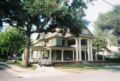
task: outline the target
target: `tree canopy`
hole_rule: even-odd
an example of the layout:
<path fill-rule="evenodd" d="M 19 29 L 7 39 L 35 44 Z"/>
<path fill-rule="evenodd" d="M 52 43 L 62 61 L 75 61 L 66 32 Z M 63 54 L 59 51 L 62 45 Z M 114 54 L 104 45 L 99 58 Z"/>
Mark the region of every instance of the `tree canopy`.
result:
<path fill-rule="evenodd" d="M 8 28 L 5 32 L 0 33 L 0 56 L 4 56 L 2 57 L 6 56 L 4 57 L 7 58 L 7 56 L 13 56 L 13 54 L 17 54 L 22 52 L 25 44 L 25 41 L 24 32 L 21 31 L 15 28 L 10 28 L 12 27 Z"/>
<path fill-rule="evenodd" d="M 2 19 L 10 24 L 10 25 L 15 26 L 20 29 L 26 31 L 26 33 L 30 33 L 31 34 L 35 32 L 43 32 L 52 31 L 53 27 L 57 27 L 55 26 L 52 25 L 57 23 L 57 25 L 61 25 L 61 27 L 65 26 L 70 28 L 71 29 L 75 29 L 75 26 L 78 30 L 80 27 L 84 26 L 83 22 L 82 17 L 85 16 L 84 11 L 85 7 L 86 9 L 87 7 L 86 3 L 93 0 L 73 0 L 71 3 L 71 0 L 11 0 L 1 0 L 0 3 L 1 3 L 0 5 L 2 6 L 0 10 L 2 11 L 0 15 Z M 51 21 L 52 21 L 49 26 L 49 28 L 47 28 L 44 26 L 50 22 Z M 78 29 L 78 24 L 79 26 L 79 28 Z M 80 21 L 75 21 L 78 20 Z M 33 27 L 34 25 L 34 29 Z M 74 28 L 72 28 L 73 26 Z M 73 33 L 75 33 L 74 31 Z"/>
<path fill-rule="evenodd" d="M 113 9 L 113 10 L 108 12 L 104 14 L 100 14 L 96 22 L 95 23 L 95 28 L 99 28 L 108 33 L 111 34 L 118 36 L 120 36 L 120 14 L 119 16 L 120 12 L 120 5 L 116 5 Z"/>
<path fill-rule="evenodd" d="M 98 48 L 104 48 L 108 46 L 106 45 L 116 45 L 117 43 L 116 44 L 117 38 L 117 36 L 120 36 L 120 14 L 119 16 L 120 12 L 120 6 L 118 5 L 114 7 L 113 10 L 108 12 L 104 14 L 100 14 L 98 18 L 95 22 L 95 30 L 94 34 L 96 38 L 94 40 L 94 44 L 93 45 Z"/>

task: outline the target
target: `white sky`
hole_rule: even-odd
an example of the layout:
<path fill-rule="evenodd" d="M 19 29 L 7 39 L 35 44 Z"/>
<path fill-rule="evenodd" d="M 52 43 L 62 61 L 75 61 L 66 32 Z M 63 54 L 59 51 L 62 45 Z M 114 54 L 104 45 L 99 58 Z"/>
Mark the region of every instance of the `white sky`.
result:
<path fill-rule="evenodd" d="M 94 5 L 89 5 L 87 11 L 86 12 L 86 16 L 87 20 L 91 22 L 88 27 L 92 33 L 94 30 L 94 23 L 93 23 L 97 18 L 100 12 L 101 13 L 105 13 L 111 10 L 112 8 L 112 6 L 106 3 L 102 0 L 98 0 L 94 2 Z M 119 4 L 120 4 L 120 0 L 105 0 L 107 1 L 114 5 Z"/>

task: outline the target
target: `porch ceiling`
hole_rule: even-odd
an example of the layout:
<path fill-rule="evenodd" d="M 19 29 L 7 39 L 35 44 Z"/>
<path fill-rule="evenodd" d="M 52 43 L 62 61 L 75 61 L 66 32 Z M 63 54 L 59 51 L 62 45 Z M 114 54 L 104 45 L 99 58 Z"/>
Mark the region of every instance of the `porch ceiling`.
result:
<path fill-rule="evenodd" d="M 75 48 L 71 47 L 57 47 L 53 46 L 49 47 L 39 46 L 32 46 L 31 49 L 35 51 L 36 51 L 49 50 L 49 49 L 56 50 L 75 50 Z"/>
<path fill-rule="evenodd" d="M 47 49 L 43 46 L 32 46 L 31 49 L 35 51 L 45 50 Z"/>
<path fill-rule="evenodd" d="M 54 50 L 75 50 L 75 48 L 71 47 L 60 47 L 50 46 L 52 47 L 48 47 Z"/>

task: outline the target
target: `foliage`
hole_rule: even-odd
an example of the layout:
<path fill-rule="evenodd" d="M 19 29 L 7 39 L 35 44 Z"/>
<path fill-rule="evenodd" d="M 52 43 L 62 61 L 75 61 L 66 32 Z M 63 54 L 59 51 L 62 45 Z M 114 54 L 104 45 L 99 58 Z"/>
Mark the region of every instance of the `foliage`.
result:
<path fill-rule="evenodd" d="M 15 28 L 10 28 L 12 27 L 8 28 L 5 32 L 0 33 L 0 48 L 1 52 L 0 50 L 1 56 L 3 52 L 4 53 L 6 54 L 3 54 L 3 56 L 6 55 L 4 56 L 9 56 L 7 55 L 12 56 L 14 55 L 12 54 L 17 54 L 23 51 L 24 43 L 25 45 L 25 40 L 24 33 Z"/>
<path fill-rule="evenodd" d="M 105 47 L 105 45 L 109 44 L 110 45 L 114 45 L 118 44 L 116 43 L 118 35 L 119 37 L 120 35 L 120 26 L 119 28 L 120 24 L 120 14 L 119 16 L 120 12 L 120 7 L 118 4 L 113 10 L 108 12 L 104 14 L 100 14 L 96 22 L 95 23 L 95 33 L 94 33 L 96 37 L 94 41 L 94 46 L 97 46 L 99 48 Z M 107 44 L 104 42 L 107 41 Z"/>
<path fill-rule="evenodd" d="M 0 62 L 5 62 L 7 60 L 5 59 L 0 57 Z"/>
<path fill-rule="evenodd" d="M 120 12 L 120 5 L 116 5 L 116 6 L 113 10 L 108 12 L 104 14 L 100 14 L 96 22 L 95 23 L 95 27 L 99 28 L 108 33 L 110 33 L 117 36 L 120 36 L 120 14 L 119 16 Z"/>
<path fill-rule="evenodd" d="M 106 48 L 107 44 L 106 35 L 107 34 L 99 29 L 96 29 L 96 32 L 94 33 L 95 37 L 93 41 L 93 46 L 97 48 L 98 49 Z"/>

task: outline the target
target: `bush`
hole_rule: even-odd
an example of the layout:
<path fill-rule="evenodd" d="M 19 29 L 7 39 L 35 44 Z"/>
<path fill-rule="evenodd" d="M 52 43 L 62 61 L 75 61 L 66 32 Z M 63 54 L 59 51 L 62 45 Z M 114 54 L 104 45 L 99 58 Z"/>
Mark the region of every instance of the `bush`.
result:
<path fill-rule="evenodd" d="M 0 62 L 5 62 L 7 60 L 5 59 L 0 57 Z"/>
<path fill-rule="evenodd" d="M 105 61 L 108 62 L 120 62 L 120 58 L 105 58 Z"/>

